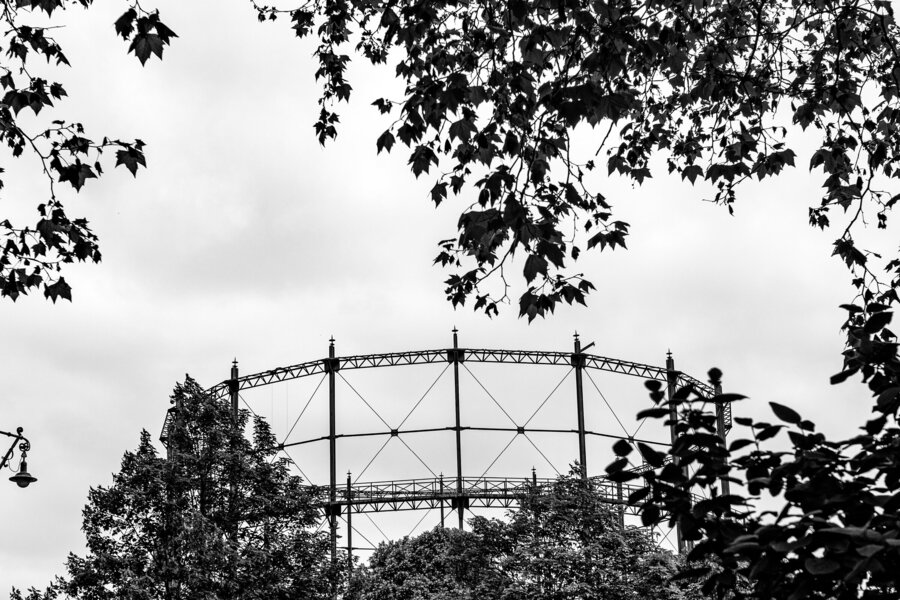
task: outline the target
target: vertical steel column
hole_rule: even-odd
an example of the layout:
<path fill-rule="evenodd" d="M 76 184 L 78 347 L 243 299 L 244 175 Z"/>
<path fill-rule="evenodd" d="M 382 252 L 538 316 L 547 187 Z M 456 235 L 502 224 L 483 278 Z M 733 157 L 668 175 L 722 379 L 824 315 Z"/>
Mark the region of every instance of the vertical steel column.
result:
<path fill-rule="evenodd" d="M 621 481 L 616 482 L 616 493 L 619 504 L 618 513 L 619 511 L 619 522 L 620 526 L 624 531 L 625 525 L 625 518 L 624 516 L 625 512 L 623 496 L 623 485 Z"/>
<path fill-rule="evenodd" d="M 346 484 L 346 512 L 347 534 L 347 567 L 348 581 L 353 569 L 353 557 L 352 534 L 352 491 L 351 474 L 348 470 Z"/>
<path fill-rule="evenodd" d="M 239 422 L 239 374 L 238 363 L 235 357 L 232 364 L 230 374 L 230 379 L 228 383 L 231 407 L 232 420 L 235 430 L 235 436 L 244 433 L 237 430 Z M 230 533 L 232 541 L 237 541 L 239 527 L 237 517 L 238 492 L 237 483 L 232 479 L 230 485 L 230 489 L 229 510 L 234 521 L 234 529 Z M 232 438 L 231 450 L 235 451 L 234 443 L 236 443 L 236 439 Z"/>
<path fill-rule="evenodd" d="M 238 418 L 239 404 L 239 375 L 238 362 L 235 357 L 232 364 L 228 385 L 231 405 L 232 417 L 236 423 Z"/>
<path fill-rule="evenodd" d="M 332 562 L 336 562 L 337 548 L 337 516 L 335 508 L 336 496 L 336 406 L 335 383 L 335 353 L 334 338 L 331 336 L 329 348 L 328 373 L 329 387 L 329 447 L 330 469 L 330 496 L 329 519 L 331 543 L 331 554 Z"/>
<path fill-rule="evenodd" d="M 666 360 L 667 382 L 667 397 L 669 402 L 670 416 L 670 439 L 673 446 L 677 438 L 676 427 L 678 416 L 677 407 L 673 404 L 678 374 L 675 370 L 674 362 L 671 351 L 668 351 Z M 676 521 L 676 532 L 677 546 L 679 554 L 684 554 L 684 540 L 683 542 L 680 523 Z"/>
<path fill-rule="evenodd" d="M 443 498 L 444 489 L 443 474 L 441 473 L 439 477 L 439 481 L 440 489 L 439 493 L 440 513 L 440 524 L 441 528 L 445 528 L 445 517 L 444 496 Z"/>
<path fill-rule="evenodd" d="M 458 331 L 455 327 L 452 331 L 453 335 L 454 380 L 455 431 L 456 443 L 457 478 L 456 482 L 457 494 L 458 526 L 461 531 L 464 526 L 464 505 L 462 493 L 463 488 L 462 483 L 461 435 L 460 404 L 459 367 L 460 352 L 458 346 Z"/>
<path fill-rule="evenodd" d="M 574 336 L 574 353 L 572 357 L 572 363 L 575 370 L 576 392 L 577 418 L 579 450 L 579 463 L 581 471 L 582 480 L 587 480 L 586 443 L 583 389 L 582 373 L 584 362 L 584 357 L 581 351 L 581 345 L 577 331 Z"/>
<path fill-rule="evenodd" d="M 718 436 L 720 437 L 724 446 L 726 445 L 725 412 L 726 407 L 724 403 L 716 402 L 716 428 Z M 720 477 L 720 482 L 721 492 L 724 496 L 730 494 L 730 483 L 727 478 L 727 474 Z M 721 383 L 717 383 L 715 387 L 715 395 L 718 396 L 722 394 L 722 390 Z"/>

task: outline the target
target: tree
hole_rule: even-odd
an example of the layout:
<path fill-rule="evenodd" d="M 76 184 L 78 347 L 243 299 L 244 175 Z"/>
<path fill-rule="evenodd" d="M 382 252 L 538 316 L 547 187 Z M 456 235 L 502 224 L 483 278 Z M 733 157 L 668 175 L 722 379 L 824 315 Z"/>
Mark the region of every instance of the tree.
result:
<path fill-rule="evenodd" d="M 823 229 L 840 220 L 834 251 L 846 264 L 861 295 L 885 293 L 896 303 L 896 289 L 883 289 L 879 277 L 896 276 L 900 261 L 878 257 L 857 246 L 858 229 L 868 218 L 882 228 L 899 197 L 888 190 L 900 160 L 900 58 L 895 41 L 900 33 L 887 0 L 776 0 L 752 2 L 718 2 L 707 0 L 549 0 L 398 2 L 391 0 L 306 0 L 288 9 L 252 2 L 260 21 L 288 18 L 297 36 L 318 38 L 316 78 L 322 80 L 321 109 L 315 128 L 321 143 L 337 136 L 336 102 L 349 100 L 352 89 L 346 75 L 352 52 L 374 64 L 395 62 L 395 75 L 407 85 L 403 97 L 375 99 L 374 106 L 395 119 L 376 141 L 376 151 L 391 151 L 398 140 L 409 149 L 409 166 L 416 177 L 440 168 L 430 198 L 438 205 L 451 193 L 473 199 L 458 221 L 458 236 L 442 241 L 435 263 L 458 269 L 446 281 L 447 298 L 456 306 L 474 297 L 474 308 L 494 315 L 510 290 L 504 272 L 514 254 L 521 253 L 525 288 L 519 298 L 519 314 L 530 319 L 550 313 L 561 302 L 582 302 L 594 285 L 569 267 L 586 248 L 624 248 L 629 225 L 618 219 L 590 172 L 598 167 L 593 157 L 604 151 L 605 169 L 641 184 L 665 162 L 667 171 L 691 182 L 708 182 L 714 189 L 714 200 L 732 211 L 740 182 L 775 176 L 799 160 L 789 133 L 801 129 L 816 133 L 816 148 L 807 159 L 811 170 L 821 169 L 826 194 L 809 209 L 809 223 Z M 572 133 L 588 126 L 598 132 L 587 156 L 576 156 Z"/>
<path fill-rule="evenodd" d="M 668 581 L 676 573 L 677 559 L 658 548 L 645 531 L 622 527 L 619 514 L 601 501 L 597 481 L 583 481 L 575 471 L 570 475 L 561 477 L 548 489 L 523 499 L 519 508 L 508 513 L 508 521 L 476 517 L 470 520 L 471 532 L 438 528 L 416 537 L 381 545 L 374 553 L 367 568 L 359 569 L 354 578 L 349 597 L 360 600 L 479 598 L 515 600 L 538 599 L 601 598 L 605 600 L 682 600 L 700 597 L 695 585 L 677 586 Z"/>
<path fill-rule="evenodd" d="M 417 600 L 421 599 L 440 600 L 464 600 L 495 597 L 505 584 L 501 574 L 494 567 L 494 555 L 479 534 L 460 530 L 438 527 L 414 537 L 407 537 L 379 545 L 365 566 L 357 568 L 351 580 L 348 598 L 355 600 Z"/>
<path fill-rule="evenodd" d="M 578 469 L 573 469 L 569 475 L 559 477 L 549 489 L 524 498 L 519 509 L 510 513 L 508 523 L 480 518 L 473 519 L 473 531 L 483 537 L 487 546 L 499 549 L 498 568 L 510 580 L 503 597 L 521 599 L 557 599 L 592 598 L 608 600 L 681 600 L 701 597 L 695 586 L 687 585 L 680 589 L 668 580 L 676 573 L 677 559 L 670 554 L 659 549 L 646 531 L 624 526 L 619 512 L 603 502 L 599 487 L 603 482 L 596 479 L 582 480 Z"/>
<path fill-rule="evenodd" d="M 172 399 L 178 410 L 168 436 L 168 458 L 159 457 L 148 432 L 143 430 L 137 450 L 126 453 L 111 486 L 91 489 L 83 515 L 88 552 L 84 557 L 69 555 L 65 573 L 44 594 L 32 589 L 30 599 L 54 598 L 59 595 L 94 600 L 118 598 L 176 600 L 182 598 L 331 598 L 338 570 L 331 564 L 327 534 L 314 532 L 318 517 L 310 490 L 302 486 L 299 478 L 289 474 L 285 459 L 275 460 L 276 442 L 264 420 L 254 417 L 251 440 L 243 436 L 249 413 L 241 410 L 236 425 L 226 404 L 211 397 L 189 378 L 177 386 Z M 11 597 L 22 598 L 18 591 Z"/>
<path fill-rule="evenodd" d="M 669 452 L 671 459 L 647 446 L 640 446 L 641 459 L 652 467 L 643 473 L 644 486 L 629 496 L 629 502 L 640 506 L 646 523 L 668 514 L 670 524 L 679 524 L 686 540 L 695 542 L 686 559 L 708 563 L 684 571 L 683 576 L 704 578 L 703 590 L 720 598 L 866 600 L 897 598 L 900 567 L 900 430 L 895 422 L 900 401 L 899 366 L 895 347 L 882 372 L 870 375 L 869 382 L 877 397 L 873 418 L 866 422 L 860 434 L 845 440 L 829 440 L 815 429 L 815 424 L 787 406 L 769 403 L 778 423 L 756 422 L 746 417 L 734 420 L 748 435 L 731 441 L 727 446 L 716 434 L 716 416 L 692 387 L 683 387 L 668 401 L 657 382 L 646 383 L 658 407 L 641 412 L 639 416 L 668 419 L 675 410 L 677 437 Z M 621 482 L 639 478 L 628 470 L 630 447 L 622 444 L 616 448 L 620 458 L 608 467 L 610 477 Z M 790 450 L 770 446 L 783 430 L 787 430 Z M 778 501 L 773 511 L 759 508 L 763 493 Z M 731 494 L 715 493 L 724 477 L 735 488 Z M 715 397 L 714 403 L 737 401 L 744 396 L 731 394 Z M 708 498 L 695 503 L 690 491 L 706 489 Z M 710 370 L 710 381 L 714 386 L 720 381 L 721 371 Z M 865 372 L 876 362 L 876 357 L 866 356 Z"/>
<path fill-rule="evenodd" d="M 5 56 L 0 63 L 0 84 L 3 94 L 0 104 L 0 143 L 6 146 L 13 158 L 30 155 L 38 159 L 47 185 L 47 197 L 37 205 L 37 221 L 29 224 L 14 223 L 0 215 L 0 297 L 15 298 L 41 287 L 45 296 L 54 302 L 60 297 L 71 301 L 71 289 L 62 274 L 63 265 L 77 261 L 99 262 L 101 258 L 98 242 L 86 219 L 70 217 L 65 208 L 63 195 L 56 184 L 68 184 L 78 193 L 90 179 L 100 178 L 103 174 L 104 152 L 115 152 L 115 166 L 123 166 L 135 176 L 139 167 L 146 166 L 143 140 L 125 141 L 104 137 L 99 142 L 88 137 L 81 123 L 48 118 L 46 113 L 67 95 L 64 85 L 40 75 L 41 66 L 36 59 L 42 58 L 58 67 L 70 65 L 61 47 L 52 36 L 53 20 L 60 12 L 78 5 L 87 10 L 94 0 L 3 0 L 0 10 L 0 22 L 4 27 Z M 130 43 L 128 48 L 144 65 L 152 54 L 161 59 L 165 47 L 177 35 L 160 20 L 158 12 L 148 12 L 135 0 L 125 0 L 127 9 L 114 24 L 115 33 Z M 36 129 L 31 129 L 21 111 L 32 112 L 37 118 Z M 36 25 L 38 11 L 46 13 L 46 24 Z"/>

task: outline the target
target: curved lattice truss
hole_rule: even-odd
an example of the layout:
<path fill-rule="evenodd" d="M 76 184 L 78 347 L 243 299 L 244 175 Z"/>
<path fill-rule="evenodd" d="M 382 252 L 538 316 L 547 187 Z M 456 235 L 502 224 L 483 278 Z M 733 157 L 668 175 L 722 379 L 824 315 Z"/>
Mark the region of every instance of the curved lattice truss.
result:
<path fill-rule="evenodd" d="M 336 357 L 333 338 L 326 358 L 241 376 L 235 361 L 230 378 L 208 389 L 216 397 L 229 400 L 235 413 L 243 401 L 252 412 L 252 406 L 243 399 L 242 391 L 318 375 L 318 384 L 280 447 L 308 480 L 287 449 L 318 444 L 328 444 L 329 475 L 327 485 L 312 486 L 332 534 L 332 550 L 336 552 L 338 520 L 346 522 L 347 551 L 365 548 L 353 546 L 353 514 L 410 510 L 439 509 L 443 525 L 446 511 L 456 512 L 459 526 L 463 526 L 465 509 L 514 506 L 527 494 L 540 493 L 553 479 L 530 477 L 487 477 L 498 456 L 480 476 L 463 473 L 463 432 L 512 433 L 513 437 L 500 452 L 501 456 L 520 435 L 544 458 L 548 458 L 529 434 L 551 434 L 577 436 L 578 460 L 584 477 L 588 477 L 587 438 L 602 437 L 666 446 L 666 442 L 636 437 L 637 430 L 629 434 L 598 387 L 591 372 L 600 371 L 664 382 L 670 394 L 687 383 L 708 399 L 721 392 L 677 370 L 669 353 L 664 368 L 586 353 L 593 344 L 582 347 L 576 333 L 573 352 L 459 348 L 457 330 L 453 331 L 453 347 L 441 349 Z M 443 365 L 443 370 L 406 416 L 392 425 L 347 379 L 345 373 L 353 370 L 424 364 Z M 527 419 L 514 419 L 468 366 L 477 363 L 503 363 L 519 365 L 546 365 L 566 368 L 565 375 Z M 384 448 L 395 438 L 428 470 L 430 477 L 365 482 L 361 479 Z M 454 421 L 439 427 L 403 427 L 438 381 L 449 372 L 453 377 Z M 470 376 L 507 419 L 509 425 L 491 426 L 469 425 L 462 421 L 460 411 L 460 374 Z M 411 434 L 436 434 L 440 432 L 454 435 L 456 476 L 437 474 L 403 438 Z M 345 482 L 338 480 L 337 443 L 356 438 L 384 438 L 384 442 L 354 479 L 348 474 Z M 338 429 L 336 387 L 340 380 L 377 418 L 378 427 L 362 431 L 342 431 Z M 572 375 L 575 385 L 575 427 L 544 426 L 536 417 L 564 381 Z M 287 441 L 314 397 L 327 381 L 329 427 L 327 434 Z M 591 385 L 618 421 L 623 434 L 590 430 L 585 424 L 585 382 Z M 633 487 L 593 476 L 604 501 L 618 507 L 623 519 L 636 511 L 625 502 Z M 717 404 L 719 433 L 724 437 L 731 428 L 731 409 L 729 404 Z M 169 410 L 160 439 L 165 443 L 175 411 Z M 676 530 L 678 549 L 683 548 Z"/>

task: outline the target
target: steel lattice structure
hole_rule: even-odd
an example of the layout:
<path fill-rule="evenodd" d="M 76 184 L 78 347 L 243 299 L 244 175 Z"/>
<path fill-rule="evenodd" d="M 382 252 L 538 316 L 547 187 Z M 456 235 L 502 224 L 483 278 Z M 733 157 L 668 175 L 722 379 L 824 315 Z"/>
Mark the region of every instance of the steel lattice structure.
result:
<path fill-rule="evenodd" d="M 439 508 L 443 524 L 445 508 L 458 513 L 459 527 L 463 526 L 464 510 L 473 507 L 513 507 L 527 494 L 540 493 L 551 485 L 554 479 L 469 477 L 462 473 L 462 431 L 494 431 L 521 434 L 532 432 L 574 434 L 578 436 L 579 460 L 583 474 L 587 477 L 586 437 L 605 436 L 634 442 L 636 438 L 613 435 L 588 430 L 585 426 L 583 376 L 586 370 L 603 371 L 663 382 L 670 398 L 677 388 L 689 385 L 703 397 L 710 399 L 722 392 L 676 369 L 670 353 L 663 367 L 585 353 L 593 344 L 582 348 L 576 333 L 573 352 L 459 348 L 457 332 L 454 328 L 452 348 L 335 357 L 334 339 L 330 340 L 329 355 L 325 358 L 241 376 L 235 361 L 229 379 L 211 387 L 208 392 L 216 398 L 229 401 L 236 414 L 241 391 L 316 375 L 325 375 L 328 381 L 330 427 L 327 435 L 281 445 L 279 449 L 317 442 L 329 442 L 329 486 L 309 486 L 330 524 L 332 553 L 336 553 L 337 518 L 343 516 L 347 523 L 347 549 L 353 554 L 351 515 L 361 513 Z M 435 363 L 445 363 L 453 367 L 455 423 L 451 426 L 420 429 L 394 429 L 357 433 L 340 433 L 336 426 L 336 376 L 342 371 Z M 529 365 L 559 365 L 571 367 L 575 374 L 577 427 L 573 429 L 526 427 L 472 427 L 461 424 L 459 368 L 466 363 L 499 363 Z M 351 482 L 349 474 L 345 486 L 337 481 L 336 446 L 338 439 L 380 435 L 396 437 L 404 434 L 449 431 L 455 432 L 456 476 L 374 482 Z M 637 509 L 624 501 L 637 487 L 609 481 L 601 477 L 592 477 L 604 502 L 617 506 L 621 514 L 637 514 Z M 731 428 L 731 408 L 729 403 L 716 403 L 718 430 L 723 439 Z M 174 406 L 166 415 L 160 439 L 165 444 L 176 413 Z M 682 548 L 681 533 L 677 532 L 679 552 Z M 727 481 L 722 481 L 723 491 L 727 493 Z"/>

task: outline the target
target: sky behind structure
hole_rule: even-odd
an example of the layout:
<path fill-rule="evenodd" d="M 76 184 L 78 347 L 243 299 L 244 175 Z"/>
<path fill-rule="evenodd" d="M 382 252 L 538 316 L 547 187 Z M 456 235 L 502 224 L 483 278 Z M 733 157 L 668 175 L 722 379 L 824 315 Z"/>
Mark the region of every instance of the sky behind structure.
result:
<path fill-rule="evenodd" d="M 66 118 L 79 118 L 92 134 L 145 140 L 149 167 L 136 178 L 118 168 L 68 201 L 71 213 L 88 217 L 100 239 L 104 262 L 69 269 L 74 301 L 54 305 L 37 296 L 0 303 L 2 396 L 0 430 L 23 426 L 33 445 L 28 462 L 39 483 L 25 490 L 1 485 L 0 595 L 11 587 L 45 586 L 70 551 L 82 552 L 81 512 L 90 486 L 108 485 L 124 451 L 136 447 L 142 427 L 157 436 L 173 385 L 189 373 L 205 386 L 226 379 L 234 357 L 244 374 L 323 357 L 333 334 L 339 355 L 446 347 L 453 327 L 460 328 L 461 346 L 569 350 L 576 330 L 596 354 L 661 365 L 671 348 L 679 368 L 701 379 L 711 365 L 724 370 L 726 389 L 751 396 L 734 413 L 767 414 L 767 400 L 792 405 L 830 433 L 849 434 L 868 406 L 866 392 L 853 382 L 833 389 L 827 377 L 840 370 L 842 303 L 853 299 L 842 264 L 830 256 L 832 235 L 807 227 L 807 206 L 819 197 L 820 183 L 801 166 L 780 178 L 744 187 L 733 218 L 723 208 L 702 200 L 710 191 L 659 174 L 638 189 L 620 180 L 596 180 L 621 219 L 632 224 L 627 251 L 585 253 L 579 267 L 597 287 L 586 307 L 562 307 L 549 319 L 528 325 L 509 304 L 492 321 L 466 308 L 454 311 L 441 293 L 446 273 L 431 265 L 438 239 L 451 237 L 466 199 L 451 199 L 436 210 L 427 198 L 431 178 L 412 179 L 402 152 L 375 156 L 375 139 L 388 124 L 369 103 L 397 87 L 389 72 L 353 65 L 354 103 L 344 109 L 337 141 L 320 148 L 311 127 L 317 113 L 312 46 L 294 39 L 285 23 L 258 25 L 249 4 L 240 0 L 156 1 L 166 23 L 179 34 L 162 61 L 143 68 L 114 35 L 112 24 L 122 7 L 106 2 L 70 17 L 71 25 L 56 34 L 74 67 L 61 75 L 71 98 L 59 105 Z M 3 161 L 11 177 L 0 201 L 6 214 L 31 210 L 46 193 L 28 160 Z M 634 395 L 632 414 L 646 406 L 643 392 Z M 289 399 L 278 398 L 279 409 L 293 415 Z"/>

